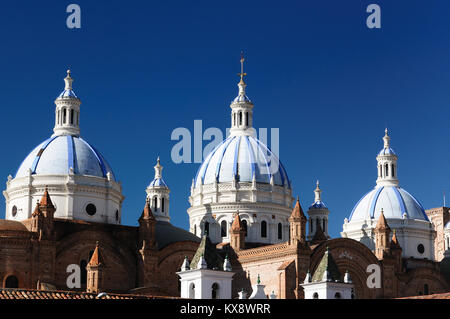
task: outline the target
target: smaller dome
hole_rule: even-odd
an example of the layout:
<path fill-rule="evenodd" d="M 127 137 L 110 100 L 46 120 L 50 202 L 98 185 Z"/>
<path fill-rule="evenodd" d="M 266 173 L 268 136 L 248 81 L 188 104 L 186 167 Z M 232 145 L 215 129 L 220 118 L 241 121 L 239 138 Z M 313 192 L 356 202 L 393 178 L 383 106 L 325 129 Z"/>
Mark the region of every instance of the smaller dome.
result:
<path fill-rule="evenodd" d="M 323 201 L 320 200 L 315 202 L 308 208 L 313 209 L 320 209 L 327 208 L 327 207 Z"/>
<path fill-rule="evenodd" d="M 386 148 L 384 148 L 377 154 L 380 155 L 396 155 L 395 151 L 390 147 Z"/>
<path fill-rule="evenodd" d="M 59 94 L 58 98 L 75 98 L 79 99 L 78 98 L 73 90 L 65 90 L 63 91 L 62 91 L 60 95 Z"/>
<path fill-rule="evenodd" d="M 445 224 L 445 229 L 450 229 L 450 220 L 449 222 L 447 222 L 446 226 Z"/>
<path fill-rule="evenodd" d="M 427 216 L 421 204 L 410 194 L 405 190 L 397 186 L 379 186 L 374 189 L 361 198 L 359 202 L 355 206 L 349 218 L 349 221 L 374 219 L 378 219 L 382 208 L 386 218 L 398 219 L 402 219 L 405 213 L 407 219 L 416 219 L 425 221 L 429 221 Z"/>
<path fill-rule="evenodd" d="M 168 188 L 167 184 L 165 182 L 162 178 L 154 178 L 149 185 L 149 187 L 163 187 Z"/>
<path fill-rule="evenodd" d="M 246 94 L 242 94 L 244 95 L 238 95 L 233 101 L 233 103 L 240 102 L 246 102 L 251 103 L 251 101 Z"/>

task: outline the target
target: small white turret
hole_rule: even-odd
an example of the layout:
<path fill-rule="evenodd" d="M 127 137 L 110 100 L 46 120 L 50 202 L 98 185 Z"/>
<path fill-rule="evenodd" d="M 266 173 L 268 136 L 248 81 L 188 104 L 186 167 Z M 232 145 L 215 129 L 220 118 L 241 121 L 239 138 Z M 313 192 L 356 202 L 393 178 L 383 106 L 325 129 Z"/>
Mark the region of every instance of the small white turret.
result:
<path fill-rule="evenodd" d="M 160 162 L 160 158 L 158 156 L 157 162 L 154 168 L 155 173 L 154 178 L 150 183 L 146 190 L 148 200 L 149 199 L 152 211 L 154 214 L 156 219 L 160 221 L 170 221 L 169 206 L 169 196 L 170 190 L 162 177 L 162 173 L 163 167 Z"/>
<path fill-rule="evenodd" d="M 398 158 L 394 151 L 390 145 L 390 138 L 388 134 L 388 130 L 386 127 L 385 132 L 385 136 L 383 137 L 384 145 L 383 149 L 379 153 L 376 159 L 377 159 L 378 165 L 377 164 L 378 171 L 377 186 L 398 186 L 399 182 L 397 176 L 397 162 Z"/>
<path fill-rule="evenodd" d="M 54 132 L 53 136 L 67 135 L 80 136 L 79 118 L 80 120 L 80 108 L 81 102 L 74 92 L 72 88 L 73 79 L 71 76 L 71 71 L 67 69 L 67 75 L 65 79 L 64 77 L 65 86 L 64 90 L 58 97 L 55 101 L 56 108 L 55 111 L 55 125 L 53 130 Z"/>
<path fill-rule="evenodd" d="M 190 270 L 190 265 L 187 257 L 186 255 L 183 263 L 181 267 L 181 271 L 186 271 Z"/>

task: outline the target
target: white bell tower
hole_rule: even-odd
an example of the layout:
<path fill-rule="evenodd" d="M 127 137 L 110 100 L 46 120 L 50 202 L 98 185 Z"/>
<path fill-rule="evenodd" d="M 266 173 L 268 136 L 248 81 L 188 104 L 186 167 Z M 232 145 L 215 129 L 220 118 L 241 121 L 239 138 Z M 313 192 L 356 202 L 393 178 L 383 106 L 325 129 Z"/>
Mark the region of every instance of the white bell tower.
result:
<path fill-rule="evenodd" d="M 244 76 L 248 75 L 244 71 L 244 62 L 245 60 L 241 52 L 241 71 L 238 75 L 240 76 L 240 82 L 238 83 L 239 91 L 238 95 L 231 104 L 230 107 L 232 109 L 231 116 L 231 123 L 230 136 L 239 135 L 256 136 L 256 131 L 253 127 L 253 109 L 254 105 L 247 96 L 245 90 L 247 86 L 244 81 Z"/>
<path fill-rule="evenodd" d="M 378 169 L 377 187 L 380 186 L 398 186 L 399 182 L 397 176 L 397 163 L 398 157 L 390 146 L 390 138 L 388 135 L 388 130 L 386 127 L 385 132 L 385 136 L 383 137 L 384 143 L 384 148 L 380 152 L 376 158 L 378 163 L 377 167 Z"/>
<path fill-rule="evenodd" d="M 312 240 L 316 233 L 319 228 L 320 227 L 324 235 L 328 238 L 330 238 L 328 231 L 328 220 L 329 210 L 325 204 L 322 200 L 321 195 L 322 191 L 319 186 L 319 180 L 316 183 L 316 188 L 314 191 L 315 196 L 314 203 L 309 207 L 308 212 L 309 219 L 308 236 L 308 240 Z"/>
<path fill-rule="evenodd" d="M 80 108 L 81 102 L 74 92 L 72 88 L 73 79 L 71 76 L 71 71 L 67 69 L 67 75 L 64 79 L 65 83 L 65 89 L 58 97 L 55 101 L 56 106 L 55 113 L 55 119 L 54 134 L 51 136 L 69 135 L 76 136 L 80 136 L 79 118 L 80 120 Z"/>
<path fill-rule="evenodd" d="M 163 167 L 160 163 L 160 159 L 158 156 L 157 160 L 157 164 L 154 166 L 155 174 L 154 178 L 149 185 L 146 190 L 148 200 L 149 200 L 152 211 L 155 216 L 156 220 L 165 221 L 170 222 L 169 207 L 169 196 L 170 190 L 169 188 L 163 179 L 162 175 L 162 171 Z"/>

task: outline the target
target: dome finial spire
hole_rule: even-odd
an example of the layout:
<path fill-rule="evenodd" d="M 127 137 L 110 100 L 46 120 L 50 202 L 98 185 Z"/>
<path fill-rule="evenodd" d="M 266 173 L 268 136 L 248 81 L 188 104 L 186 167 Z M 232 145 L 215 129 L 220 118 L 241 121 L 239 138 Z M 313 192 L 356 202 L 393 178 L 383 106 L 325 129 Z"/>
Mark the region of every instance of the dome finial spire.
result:
<path fill-rule="evenodd" d="M 239 75 L 241 79 L 240 83 L 244 83 L 243 77 L 247 75 L 244 71 L 244 61 L 245 63 L 244 53 L 245 52 L 241 51 L 241 56 L 240 60 L 241 66 L 241 72 L 237 75 Z"/>
<path fill-rule="evenodd" d="M 388 130 L 389 129 L 385 128 L 385 136 L 383 137 L 384 143 L 384 147 L 385 149 L 389 149 L 390 147 L 390 138 L 388 134 Z"/>
<path fill-rule="evenodd" d="M 70 68 L 68 68 L 67 73 L 67 75 L 64 80 L 65 82 L 65 90 L 72 90 L 73 77 L 72 79 L 71 75 L 71 71 Z"/>
<path fill-rule="evenodd" d="M 322 192 L 319 186 L 319 182 L 317 179 L 316 185 L 316 189 L 314 190 L 315 196 L 315 201 L 314 199 L 315 203 L 322 201 L 321 200 L 321 192 Z"/>

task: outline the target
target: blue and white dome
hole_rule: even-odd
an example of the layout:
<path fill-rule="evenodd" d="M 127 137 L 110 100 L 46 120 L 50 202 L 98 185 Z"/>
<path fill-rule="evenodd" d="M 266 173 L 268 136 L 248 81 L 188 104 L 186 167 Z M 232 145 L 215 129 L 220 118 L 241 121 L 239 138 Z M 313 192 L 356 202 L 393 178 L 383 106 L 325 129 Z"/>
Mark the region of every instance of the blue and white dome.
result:
<path fill-rule="evenodd" d="M 374 219 L 378 220 L 382 208 L 385 218 L 390 219 L 402 219 L 405 213 L 407 219 L 414 219 L 426 221 L 429 221 L 427 216 L 422 206 L 415 197 L 414 197 L 405 190 L 397 186 L 379 186 L 374 189 L 361 198 L 354 208 L 349 218 L 349 222 L 353 221 Z"/>
<path fill-rule="evenodd" d="M 68 135 L 61 136 L 54 136 L 39 144 L 25 159 L 20 166 L 16 174 L 15 178 L 27 176 L 29 168 L 33 174 L 44 175 L 65 175 L 69 174 L 70 169 L 73 168 L 74 174 L 94 176 L 102 177 L 106 178 L 109 172 L 113 180 L 115 180 L 114 174 L 111 168 L 103 156 L 92 146 L 80 137 Z"/>
<path fill-rule="evenodd" d="M 450 229 L 450 220 L 449 222 L 447 222 L 446 226 L 445 224 L 445 229 Z"/>
<path fill-rule="evenodd" d="M 279 159 L 266 146 L 253 136 L 242 136 L 231 136 L 226 139 L 213 150 L 207 157 L 197 172 L 194 183 L 195 187 L 204 184 L 209 184 L 214 183 L 215 179 L 218 183 L 227 182 L 232 182 L 235 175 L 238 182 L 252 182 L 254 176 L 257 183 L 270 183 L 272 177 L 275 185 L 291 187 L 287 173 Z"/>
<path fill-rule="evenodd" d="M 390 147 L 385 147 L 387 148 L 383 148 L 378 154 L 379 155 L 396 155 L 395 151 Z"/>

